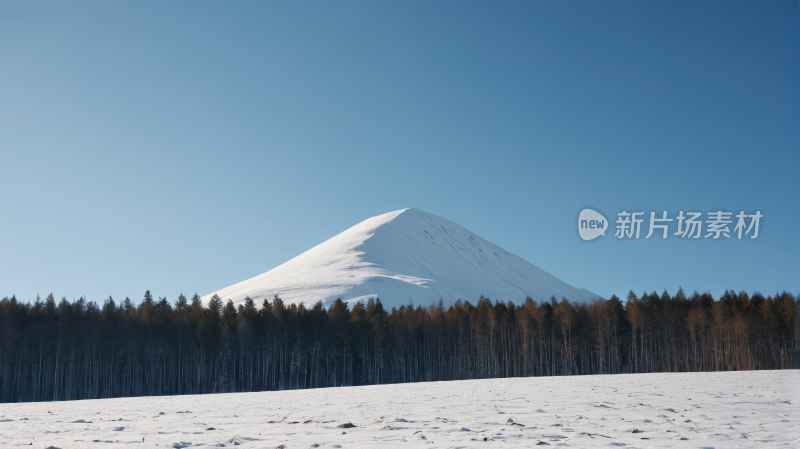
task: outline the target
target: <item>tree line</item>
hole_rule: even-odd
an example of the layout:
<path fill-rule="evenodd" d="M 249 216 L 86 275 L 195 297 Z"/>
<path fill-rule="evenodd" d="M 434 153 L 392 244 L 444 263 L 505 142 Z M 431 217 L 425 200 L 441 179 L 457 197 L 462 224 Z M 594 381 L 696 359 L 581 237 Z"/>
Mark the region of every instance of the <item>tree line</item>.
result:
<path fill-rule="evenodd" d="M 258 306 L 250 297 L 237 306 L 214 295 L 205 305 L 196 294 L 190 299 L 182 295 L 173 303 L 146 292 L 141 302 L 106 300 L 101 304 L 84 299 L 56 301 L 53 295 L 24 304 L 13 297 L 0 299 L 0 402 L 72 400 L 119 397 L 240 392 L 413 382 L 532 376 L 798 368 L 800 361 L 798 338 L 798 297 L 786 292 L 768 296 L 727 291 L 716 300 L 708 293 L 687 295 L 680 288 L 675 295 L 629 292 L 624 302 L 616 296 L 583 304 L 555 298 L 540 302 L 527 298 L 520 306 L 480 297 L 475 304 L 460 300 L 445 309 L 441 302 L 426 307 L 409 305 L 386 310 L 378 298 L 353 304 L 337 299 L 326 309 L 320 301 L 310 307 L 285 303 L 277 295 Z"/>

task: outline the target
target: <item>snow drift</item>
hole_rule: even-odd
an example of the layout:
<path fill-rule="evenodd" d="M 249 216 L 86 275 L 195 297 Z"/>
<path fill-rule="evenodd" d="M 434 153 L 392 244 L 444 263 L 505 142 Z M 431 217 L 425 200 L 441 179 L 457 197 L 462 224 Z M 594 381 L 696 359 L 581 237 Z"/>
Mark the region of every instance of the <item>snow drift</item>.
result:
<path fill-rule="evenodd" d="M 235 446 L 241 449 L 287 448 L 490 448 L 575 447 L 580 448 L 643 447 L 678 448 L 796 448 L 800 439 L 800 417 L 796 403 L 800 372 L 793 370 L 689 373 L 666 373 L 491 379 L 204 395 L 166 396 L 0 404 L 0 433 L 4 447 L 179 448 L 206 449 Z M 355 427 L 344 430 L 340 425 L 350 421 Z"/>
<path fill-rule="evenodd" d="M 524 260 L 481 238 L 449 220 L 413 208 L 400 210 L 370 218 L 358 224 L 268 272 L 217 291 L 202 298 L 206 301 L 214 294 L 238 304 L 248 296 L 259 304 L 262 299 L 278 295 L 287 303 L 311 305 L 321 300 L 325 303 L 340 297 L 351 302 L 378 296 L 387 309 L 409 304 L 427 305 L 442 298 L 446 306 L 460 299 L 475 303 L 481 295 L 496 300 L 522 302 L 529 296 L 536 300 L 547 300 L 552 296 L 582 302 L 597 296 L 589 291 L 573 287 Z"/>

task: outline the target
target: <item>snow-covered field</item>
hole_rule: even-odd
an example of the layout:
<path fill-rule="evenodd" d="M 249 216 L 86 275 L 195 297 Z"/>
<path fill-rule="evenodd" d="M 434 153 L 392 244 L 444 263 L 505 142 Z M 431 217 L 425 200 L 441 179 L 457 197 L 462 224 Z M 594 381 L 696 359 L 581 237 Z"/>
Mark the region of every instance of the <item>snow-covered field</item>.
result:
<path fill-rule="evenodd" d="M 696 448 L 775 447 L 800 448 L 800 371 L 784 371 L 613 375 L 569 377 L 499 379 L 272 392 L 10 404 L 0 404 L 0 446 L 20 446 L 72 448 L 85 447 L 224 447 L 235 446 L 259 448 L 420 447 L 530 447 L 536 445 L 584 447 L 687 447 Z M 355 427 L 341 427 L 350 421 Z"/>

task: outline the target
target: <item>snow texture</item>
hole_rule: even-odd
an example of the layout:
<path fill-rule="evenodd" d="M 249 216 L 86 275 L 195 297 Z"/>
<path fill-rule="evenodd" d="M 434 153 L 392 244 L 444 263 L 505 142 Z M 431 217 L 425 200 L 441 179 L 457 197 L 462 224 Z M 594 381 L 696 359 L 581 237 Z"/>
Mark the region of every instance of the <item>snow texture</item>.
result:
<path fill-rule="evenodd" d="M 598 296 L 586 290 L 575 288 L 520 258 L 481 238 L 449 220 L 415 209 L 404 209 L 370 218 L 279 266 L 263 274 L 202 297 L 205 302 L 215 293 L 225 300 L 231 299 L 236 305 L 249 295 L 259 306 L 262 299 L 278 295 L 287 303 L 311 305 L 320 300 L 326 303 L 340 297 L 351 302 L 378 296 L 387 309 L 412 303 L 425 306 L 442 299 L 446 306 L 460 299 L 475 303 L 482 294 L 493 300 L 523 302 L 528 295 L 536 300 L 547 300 L 553 295 L 560 300 L 563 296 L 572 301 L 585 302 Z"/>
<path fill-rule="evenodd" d="M 103 448 L 124 447 L 147 448 L 199 448 L 239 446 L 243 448 L 353 448 L 398 447 L 463 448 L 557 446 L 585 447 L 738 448 L 800 447 L 799 371 L 786 370 L 712 373 L 673 373 L 498 379 L 193 396 L 146 397 L 58 402 L 0 404 L 0 443 L 4 447 Z"/>

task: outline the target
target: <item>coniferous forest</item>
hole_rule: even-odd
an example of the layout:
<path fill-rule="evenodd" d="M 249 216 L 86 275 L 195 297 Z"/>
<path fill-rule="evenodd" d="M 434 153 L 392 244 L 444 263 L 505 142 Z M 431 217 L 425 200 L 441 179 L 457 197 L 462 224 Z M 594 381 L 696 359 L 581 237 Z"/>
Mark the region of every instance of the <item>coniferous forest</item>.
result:
<path fill-rule="evenodd" d="M 182 295 L 173 303 L 152 297 L 148 291 L 138 304 L 127 298 L 119 303 L 109 297 L 102 305 L 82 298 L 72 302 L 51 296 L 26 304 L 13 297 L 0 300 L 0 402 L 67 400 L 152 395 L 196 394 L 505 377 L 691 371 L 777 369 L 798 368 L 798 298 L 786 292 L 768 296 L 728 291 L 716 301 L 709 293 L 686 295 L 680 289 L 673 297 L 666 293 L 628 294 L 624 302 L 615 296 L 585 304 L 571 303 L 566 299 L 537 302 L 528 298 L 520 307 L 480 297 L 474 305 L 462 300 L 445 309 L 441 304 L 385 310 L 378 299 L 352 305 L 337 299 L 326 309 L 320 302 L 311 307 L 287 305 L 277 296 L 258 305 L 249 299 L 237 307 L 215 296 L 205 305 L 196 294 L 191 300 Z"/>

